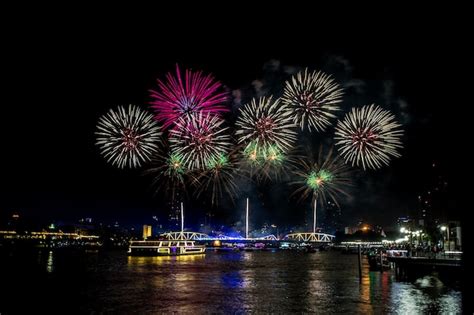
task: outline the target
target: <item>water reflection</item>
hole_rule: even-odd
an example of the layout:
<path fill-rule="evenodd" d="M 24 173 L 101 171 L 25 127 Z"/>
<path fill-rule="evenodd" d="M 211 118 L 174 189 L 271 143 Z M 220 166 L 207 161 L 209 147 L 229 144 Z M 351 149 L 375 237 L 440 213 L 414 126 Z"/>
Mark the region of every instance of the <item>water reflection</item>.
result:
<path fill-rule="evenodd" d="M 243 287 L 243 281 L 241 272 L 237 271 L 231 271 L 233 272 L 224 273 L 222 277 L 222 282 L 224 287 L 230 289 L 234 289 Z"/>
<path fill-rule="evenodd" d="M 431 276 L 426 276 L 416 280 L 414 284 L 408 283 L 392 283 L 392 298 L 391 304 L 397 307 L 397 311 L 404 313 L 432 313 L 453 314 L 457 314 L 461 313 L 461 293 L 453 290 L 453 289 L 445 286 L 438 278 Z"/>
<path fill-rule="evenodd" d="M 374 273 L 369 271 L 365 263 L 362 270 L 362 279 L 360 282 L 359 293 L 360 291 L 360 301 L 358 304 L 358 309 L 359 313 L 372 313 L 374 312 L 372 303 L 373 299 L 373 285 L 375 284 Z"/>
<path fill-rule="evenodd" d="M 175 262 L 179 263 L 182 262 L 193 262 L 205 259 L 205 254 L 196 254 L 198 255 L 193 255 L 171 256 L 151 256 L 147 257 L 133 256 L 128 256 L 128 266 L 135 266 L 155 264 L 159 265 L 164 264 L 169 264 Z"/>
<path fill-rule="evenodd" d="M 24 257 L 5 258 L 8 268 L 0 269 L 0 278 L 8 286 L 14 287 L 18 283 L 27 283 L 26 279 L 42 284 L 47 292 L 53 291 L 79 306 L 79 311 L 83 313 L 220 313 L 230 314 L 239 313 L 391 313 L 461 313 L 461 293 L 435 276 L 422 277 L 412 282 L 397 282 L 392 272 L 369 271 L 368 264 L 364 259 L 362 281 L 358 279 L 357 255 L 344 255 L 338 252 L 301 253 L 288 251 L 264 252 L 208 252 L 204 255 L 147 257 L 128 257 L 123 252 L 107 252 L 93 255 L 73 254 L 58 251 L 41 253 L 41 259 L 34 257 L 29 261 Z M 26 292 L 21 299 L 34 299 L 34 292 Z M 24 275 L 26 269 L 29 276 L 19 282 L 16 275 Z"/>
<path fill-rule="evenodd" d="M 382 306 L 383 305 L 388 305 L 390 297 L 390 284 L 391 278 L 390 280 L 391 273 L 389 272 L 383 272 L 380 276 L 380 282 L 381 294 L 380 292 Z"/>
<path fill-rule="evenodd" d="M 54 251 L 49 251 L 46 265 L 46 269 L 48 273 L 52 273 L 54 270 L 53 252 Z"/>

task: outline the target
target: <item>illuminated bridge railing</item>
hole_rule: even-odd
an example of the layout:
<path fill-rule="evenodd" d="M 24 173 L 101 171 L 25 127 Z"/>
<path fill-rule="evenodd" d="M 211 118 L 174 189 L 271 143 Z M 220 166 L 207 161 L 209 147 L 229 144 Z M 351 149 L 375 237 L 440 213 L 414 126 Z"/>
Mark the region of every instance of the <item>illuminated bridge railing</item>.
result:
<path fill-rule="evenodd" d="M 169 240 L 188 240 L 205 241 L 212 240 L 210 241 L 217 240 L 239 241 L 243 241 L 247 240 L 249 241 L 256 240 L 266 240 L 277 241 L 278 239 L 273 235 L 268 235 L 263 237 L 246 239 L 240 236 L 228 236 L 223 234 L 216 236 L 210 236 L 206 234 L 202 233 L 194 232 L 170 232 L 161 234 L 161 236 Z"/>
<path fill-rule="evenodd" d="M 229 236 L 221 234 L 222 235 L 214 236 L 209 236 L 209 240 L 243 240 L 244 238 L 240 236 Z"/>
<path fill-rule="evenodd" d="M 209 240 L 210 238 L 207 234 L 195 232 L 167 232 L 169 233 L 164 233 L 160 235 L 162 236 L 169 240 Z"/>
<path fill-rule="evenodd" d="M 292 233 L 294 234 L 290 234 L 286 235 L 284 239 L 297 241 L 310 242 L 332 242 L 336 236 L 332 235 L 323 233 Z"/>
<path fill-rule="evenodd" d="M 272 234 L 270 235 L 269 235 L 257 238 L 253 238 L 256 240 L 270 240 L 275 241 L 279 239 L 274 235 Z"/>
<path fill-rule="evenodd" d="M 269 235 L 261 237 L 253 238 L 249 238 L 247 239 L 241 236 L 233 236 L 219 235 L 215 237 L 209 237 L 209 240 L 226 240 L 243 241 L 247 240 L 247 241 L 266 240 L 277 241 L 278 239 L 273 235 Z"/>

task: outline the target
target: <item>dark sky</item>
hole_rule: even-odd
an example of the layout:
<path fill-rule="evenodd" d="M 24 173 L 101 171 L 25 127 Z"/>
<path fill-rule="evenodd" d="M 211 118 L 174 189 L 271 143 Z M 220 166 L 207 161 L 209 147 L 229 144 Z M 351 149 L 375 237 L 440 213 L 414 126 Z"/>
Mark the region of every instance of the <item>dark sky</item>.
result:
<path fill-rule="evenodd" d="M 2 111 L 2 183 L 0 211 L 18 211 L 41 218 L 73 219 L 85 216 L 130 222 L 139 222 L 156 214 L 163 214 L 166 208 L 160 196 L 154 197 L 149 178 L 142 176 L 140 171 L 123 171 L 115 169 L 104 162 L 94 144 L 94 132 L 97 119 L 112 106 L 133 103 L 147 107 L 148 89 L 153 88 L 157 77 L 162 77 L 178 63 L 182 66 L 211 72 L 231 90 L 251 87 L 251 81 L 270 75 L 264 65 L 271 60 L 278 60 L 281 66 L 323 69 L 346 81 L 357 80 L 364 83 L 365 90 L 359 94 L 352 92 L 345 101 L 346 108 L 375 102 L 393 110 L 405 128 L 403 156 L 381 171 L 358 175 L 352 201 L 342 207 L 344 218 L 349 223 L 361 218 L 377 223 L 388 224 L 401 214 L 410 213 L 416 206 L 416 195 L 429 184 L 430 166 L 433 161 L 442 166 L 442 172 L 449 182 L 456 182 L 454 151 L 458 150 L 457 117 L 451 97 L 456 86 L 453 70 L 456 63 L 456 42 L 444 27 L 413 20 L 383 17 L 377 20 L 349 21 L 345 24 L 315 21 L 317 16 L 277 15 L 252 13 L 228 12 L 218 15 L 187 15 L 179 20 L 179 27 L 173 22 L 162 21 L 166 11 L 163 7 L 156 19 L 147 18 L 128 19 L 124 15 L 83 13 L 76 16 L 22 16 L 11 26 L 2 48 L 4 74 L 7 82 Z M 293 211 L 294 207 L 304 209 L 308 204 L 291 205 L 295 201 L 280 197 L 282 188 L 271 186 L 255 191 L 250 195 L 259 221 L 296 224 L 305 218 L 304 210 Z M 237 209 L 226 203 L 214 212 L 223 219 L 231 222 L 239 218 L 244 204 L 243 197 L 237 201 Z M 197 216 L 210 206 L 201 202 L 189 201 L 189 211 L 194 210 Z M 449 210 L 457 216 L 456 195 L 451 192 L 447 197 Z"/>

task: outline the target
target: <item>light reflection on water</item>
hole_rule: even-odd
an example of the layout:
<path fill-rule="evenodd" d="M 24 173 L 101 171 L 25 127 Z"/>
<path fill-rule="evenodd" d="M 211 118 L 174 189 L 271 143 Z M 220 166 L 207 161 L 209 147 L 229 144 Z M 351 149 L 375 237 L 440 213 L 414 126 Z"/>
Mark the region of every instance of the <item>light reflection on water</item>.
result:
<path fill-rule="evenodd" d="M 56 294 L 68 292 L 66 297 L 82 311 L 88 313 L 93 311 L 131 313 L 129 312 L 224 313 L 265 312 L 284 313 L 318 312 L 353 313 L 461 313 L 461 293 L 446 285 L 438 278 L 431 276 L 423 277 L 413 282 L 396 282 L 393 273 L 369 271 L 368 264 L 364 261 L 362 282 L 358 281 L 357 255 L 344 255 L 338 252 L 322 252 L 310 254 L 285 251 L 267 252 L 208 252 L 204 255 L 196 255 L 172 257 L 128 257 L 122 252 L 81 254 L 70 258 L 67 253 L 51 252 L 42 254 L 42 259 L 32 259 L 30 263 L 42 265 L 42 269 L 30 273 L 28 277 L 40 282 L 51 291 L 58 290 Z M 42 278 L 40 270 L 46 271 L 47 277 Z M 2 269 L 0 276 L 3 278 L 6 269 Z M 15 278 L 10 278 L 7 282 L 15 283 Z M 12 260 L 12 269 L 17 265 Z"/>
<path fill-rule="evenodd" d="M 53 258 L 53 251 L 49 251 L 48 255 L 46 268 L 47 272 L 51 273 L 52 271 L 53 273 L 54 268 L 53 261 L 54 263 Z"/>
<path fill-rule="evenodd" d="M 178 262 L 191 262 L 201 260 L 205 258 L 205 254 L 199 254 L 195 255 L 171 256 L 146 256 L 142 257 L 138 256 L 128 256 L 128 266 L 134 266 L 156 264 L 160 265 L 162 264 L 167 265 L 172 264 Z"/>
<path fill-rule="evenodd" d="M 419 279 L 413 284 L 401 283 L 393 283 L 392 288 L 392 301 L 399 305 L 398 311 L 405 314 L 424 313 L 461 314 L 461 292 L 451 291 L 438 279 L 432 276 L 426 276 Z M 433 296 L 439 297 L 433 300 Z"/>

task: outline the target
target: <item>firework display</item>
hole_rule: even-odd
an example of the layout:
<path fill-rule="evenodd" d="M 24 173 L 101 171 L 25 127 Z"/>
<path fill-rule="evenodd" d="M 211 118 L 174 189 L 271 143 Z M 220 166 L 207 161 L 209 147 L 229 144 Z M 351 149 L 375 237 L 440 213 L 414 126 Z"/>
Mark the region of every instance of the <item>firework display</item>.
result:
<path fill-rule="evenodd" d="M 258 162 L 263 159 L 264 161 L 271 156 L 275 156 L 274 152 L 284 153 L 292 148 L 296 139 L 296 132 L 293 130 L 294 124 L 291 117 L 291 113 L 286 106 L 281 103 L 279 99 L 273 100 L 272 97 L 263 97 L 258 100 L 254 99 L 240 110 L 240 114 L 237 120 L 236 125 L 238 129 L 236 133 L 239 143 L 245 144 L 244 153 L 250 161 Z"/>
<path fill-rule="evenodd" d="M 400 124 L 396 122 L 395 117 L 391 112 L 373 104 L 364 106 L 361 108 L 354 108 L 337 124 L 335 136 L 336 144 L 341 155 L 344 157 L 345 161 L 353 166 L 362 166 L 365 171 L 366 168 L 377 169 L 384 165 L 388 165 L 391 158 L 401 156 L 397 150 L 402 148 L 401 138 L 403 131 Z"/>
<path fill-rule="evenodd" d="M 99 147 L 101 154 L 105 157 L 107 161 L 120 168 L 129 167 L 131 168 L 140 166 L 151 159 L 152 155 L 157 152 L 161 134 L 159 125 L 154 119 L 152 115 L 136 106 L 130 104 L 127 108 L 120 106 L 115 110 L 111 109 L 108 113 L 100 117 L 97 126 L 96 137 L 96 143 Z"/>
<path fill-rule="evenodd" d="M 188 117 L 180 117 L 176 123 L 176 128 L 170 130 L 170 144 L 172 152 L 182 155 L 184 165 L 191 170 L 200 169 L 204 169 L 208 161 L 227 152 L 231 146 L 230 135 L 226 133 L 228 127 L 222 128 L 221 126 L 224 122 L 221 118 L 207 114 L 200 113 L 191 115 Z"/>
<path fill-rule="evenodd" d="M 344 188 L 348 183 L 348 165 L 377 169 L 389 163 L 391 158 L 400 156 L 402 131 L 393 114 L 375 105 L 354 108 L 337 123 L 334 141 L 341 158 L 334 157 L 332 148 L 326 156 L 320 150 L 317 163 L 296 154 L 298 130 L 323 132 L 331 125 L 343 97 L 343 89 L 331 76 L 319 71 L 302 70 L 286 81 L 282 97 L 265 96 L 253 98 L 238 110 L 234 127 L 223 119 L 223 114 L 230 110 L 226 105 L 229 95 L 212 76 L 186 69 L 183 74 L 176 64 L 176 73 L 168 73 L 163 81 L 158 79 L 158 89 L 150 90 L 155 116 L 132 105 L 111 110 L 99 119 L 96 132 L 98 145 L 101 153 L 109 162 L 118 167 L 138 167 L 152 159 L 154 165 L 146 172 L 154 175 L 154 183 L 174 198 L 177 191 L 185 191 L 191 186 L 198 197 L 205 192 L 209 193 L 213 206 L 225 194 L 232 199 L 238 195 L 237 176 L 244 176 L 261 184 L 264 180 L 277 181 L 282 180 L 299 186 L 296 192 L 303 199 L 312 196 L 314 203 L 314 219 L 313 232 L 316 232 L 316 208 L 318 200 L 332 199 L 337 205 L 337 195 L 345 193 Z M 167 136 L 162 147 L 159 121 L 163 124 Z M 235 127 L 235 139 L 229 134 Z M 304 138 L 310 134 L 300 133 Z"/>
<path fill-rule="evenodd" d="M 200 71 L 196 72 L 186 69 L 183 79 L 178 64 L 176 67 L 176 75 L 168 73 L 165 81 L 158 80 L 158 90 L 150 90 L 151 96 L 153 100 L 151 104 L 156 112 L 156 119 L 163 122 L 163 128 L 167 128 L 175 124 L 178 119 L 193 113 L 200 113 L 218 115 L 229 110 L 224 104 L 228 99 L 228 93 L 224 91 L 220 91 L 222 87 L 220 83 L 214 80 L 213 76 L 209 75 L 205 75 Z"/>
<path fill-rule="evenodd" d="M 307 68 L 295 75 L 286 83 L 282 100 L 283 104 L 287 105 L 292 112 L 292 116 L 295 123 L 303 130 L 307 128 L 310 132 L 313 128 L 317 131 L 323 131 L 331 124 L 331 120 L 336 117 L 334 113 L 340 109 L 338 104 L 342 102 L 343 90 L 330 76 L 320 71 L 309 72 Z"/>

